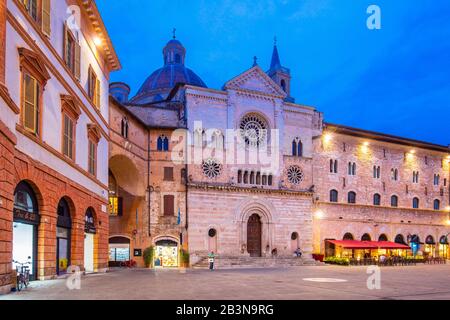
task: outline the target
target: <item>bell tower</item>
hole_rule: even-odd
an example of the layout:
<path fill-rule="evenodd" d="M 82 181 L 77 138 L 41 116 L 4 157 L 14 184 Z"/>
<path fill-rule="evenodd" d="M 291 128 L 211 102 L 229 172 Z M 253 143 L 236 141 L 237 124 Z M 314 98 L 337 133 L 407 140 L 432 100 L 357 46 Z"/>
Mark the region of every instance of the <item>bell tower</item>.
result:
<path fill-rule="evenodd" d="M 291 102 L 295 102 L 295 99 L 291 97 L 290 93 L 291 85 L 291 80 L 290 69 L 286 68 L 281 65 L 280 59 L 277 47 L 277 40 L 275 37 L 270 69 L 267 73 L 272 80 L 276 83 L 286 92 L 288 96 L 287 95 L 286 101 Z"/>

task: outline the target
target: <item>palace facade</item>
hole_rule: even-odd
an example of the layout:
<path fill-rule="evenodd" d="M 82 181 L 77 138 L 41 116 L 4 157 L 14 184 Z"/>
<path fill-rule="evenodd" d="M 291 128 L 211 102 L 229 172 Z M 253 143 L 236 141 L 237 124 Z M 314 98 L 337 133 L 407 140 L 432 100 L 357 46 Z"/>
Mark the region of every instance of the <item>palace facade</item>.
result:
<path fill-rule="evenodd" d="M 189 252 L 191 265 L 202 265 L 208 253 L 214 252 L 229 263 L 248 263 L 250 258 L 267 257 L 290 258 L 298 247 L 302 249 L 306 261 L 313 253 L 325 255 L 327 239 L 339 240 L 388 241 L 406 245 L 417 244 L 418 249 L 428 255 L 448 257 L 450 152 L 449 147 L 326 123 L 317 108 L 296 103 L 290 93 L 291 83 L 290 70 L 281 64 L 278 49 L 275 45 L 269 70 L 265 71 L 255 62 L 251 68 L 225 83 L 222 89 L 211 89 L 191 70 L 185 66 L 186 50 L 174 37 L 163 49 L 163 67 L 152 73 L 134 97 L 129 98 L 130 88 L 124 83 L 111 83 L 111 130 L 114 143 L 110 147 L 110 193 L 117 212 L 110 220 L 111 251 L 123 253 L 114 255 L 115 263 L 122 259 L 133 259 L 143 265 L 140 254 L 145 247 L 152 246 L 168 261 L 176 261 L 177 246 Z M 129 197 L 134 189 L 140 195 Z"/>
<path fill-rule="evenodd" d="M 120 64 L 115 53 L 94 1 L 90 0 L 51 1 L 47 0 L 0 0 L 0 226 L 0 292 L 8 292 L 15 281 L 16 262 L 24 263 L 30 261 L 31 278 L 41 280 L 53 278 L 68 271 L 70 265 L 86 272 L 101 272 L 108 268 L 108 237 L 109 227 L 108 202 L 109 118 L 109 73 L 120 68 Z"/>

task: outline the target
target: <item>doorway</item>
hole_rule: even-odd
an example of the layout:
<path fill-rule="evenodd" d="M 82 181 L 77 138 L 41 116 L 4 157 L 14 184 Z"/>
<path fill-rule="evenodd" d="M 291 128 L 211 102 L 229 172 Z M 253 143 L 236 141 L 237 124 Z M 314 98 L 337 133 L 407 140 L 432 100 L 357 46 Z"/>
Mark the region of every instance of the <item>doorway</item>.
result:
<path fill-rule="evenodd" d="M 251 257 L 262 257 L 262 226 L 261 219 L 258 214 L 254 214 L 248 219 L 247 230 L 247 250 Z"/>

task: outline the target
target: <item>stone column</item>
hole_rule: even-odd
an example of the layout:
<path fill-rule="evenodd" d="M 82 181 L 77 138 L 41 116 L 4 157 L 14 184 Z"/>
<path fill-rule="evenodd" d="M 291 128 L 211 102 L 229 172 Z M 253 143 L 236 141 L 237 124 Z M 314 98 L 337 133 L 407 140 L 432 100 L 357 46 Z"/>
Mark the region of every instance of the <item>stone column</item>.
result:
<path fill-rule="evenodd" d="M 5 63 L 6 37 L 6 0 L 0 0 L 0 85 L 5 83 Z"/>

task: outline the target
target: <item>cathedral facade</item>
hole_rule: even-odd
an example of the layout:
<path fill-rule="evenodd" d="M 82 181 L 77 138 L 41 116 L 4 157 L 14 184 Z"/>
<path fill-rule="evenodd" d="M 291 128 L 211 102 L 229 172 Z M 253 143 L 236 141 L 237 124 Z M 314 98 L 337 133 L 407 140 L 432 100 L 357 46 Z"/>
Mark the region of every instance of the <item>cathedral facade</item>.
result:
<path fill-rule="evenodd" d="M 348 239 L 370 241 L 387 241 L 407 245 L 416 242 L 422 252 L 436 256 L 448 257 L 450 154 L 448 147 L 327 123 L 316 108 L 296 103 L 291 94 L 291 71 L 281 64 L 278 48 L 274 46 L 270 68 L 265 71 L 255 62 L 252 67 L 226 82 L 221 89 L 211 89 L 191 70 L 185 66 L 186 50 L 178 40 L 172 38 L 163 49 L 163 67 L 152 73 L 135 96 L 129 98 L 130 88 L 124 83 L 111 83 L 110 116 L 113 143 L 110 148 L 110 186 L 115 215 L 110 218 L 110 248 L 128 248 L 129 258 L 142 263 L 139 253 L 150 245 L 165 258 L 157 261 L 177 260 L 175 247 L 189 252 L 191 265 L 200 264 L 210 252 L 229 259 L 264 258 L 289 258 L 300 247 L 306 260 L 314 254 L 326 254 L 326 241 Z"/>

